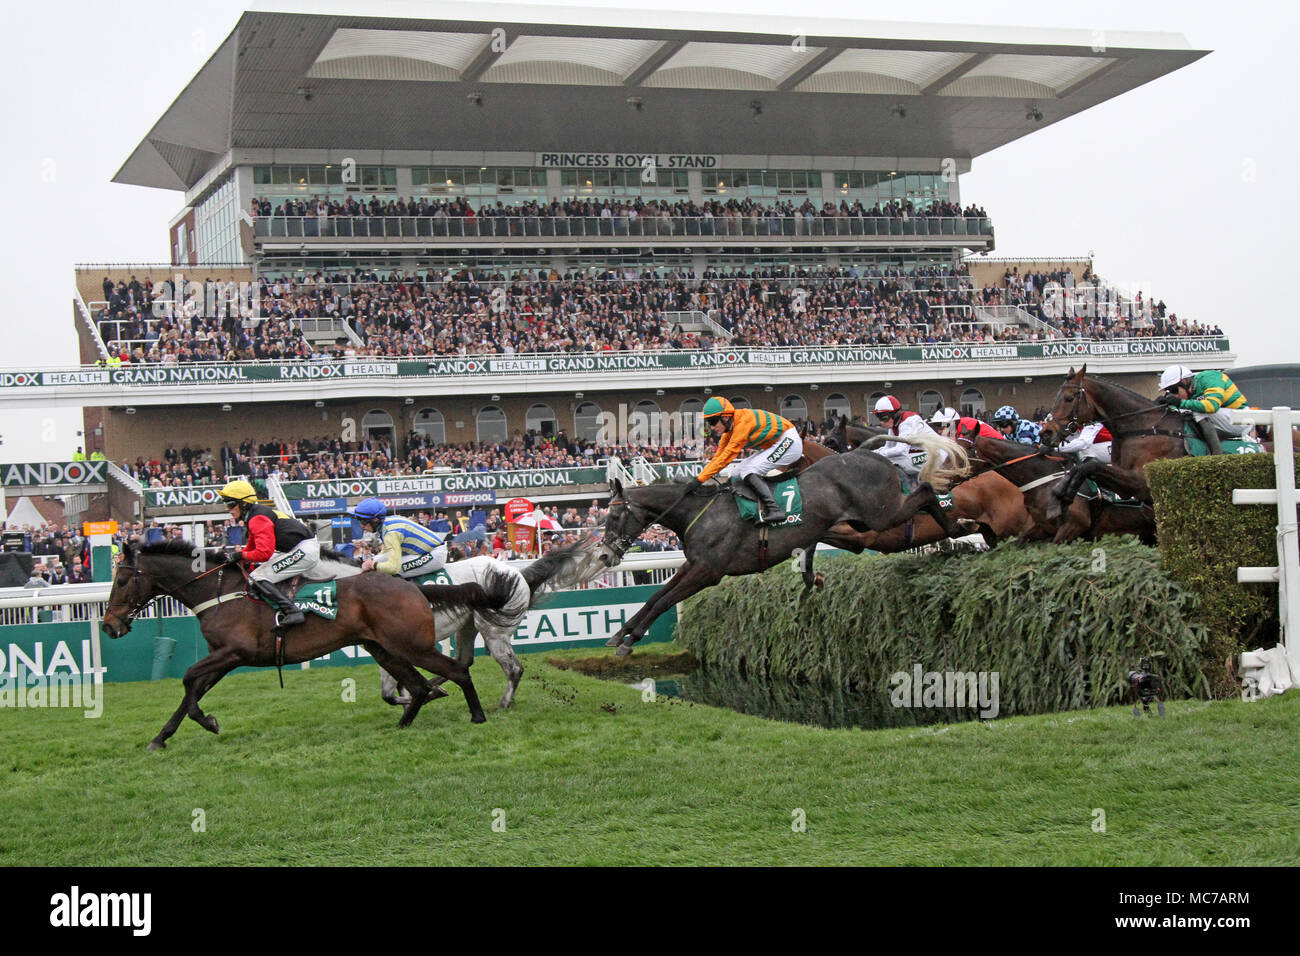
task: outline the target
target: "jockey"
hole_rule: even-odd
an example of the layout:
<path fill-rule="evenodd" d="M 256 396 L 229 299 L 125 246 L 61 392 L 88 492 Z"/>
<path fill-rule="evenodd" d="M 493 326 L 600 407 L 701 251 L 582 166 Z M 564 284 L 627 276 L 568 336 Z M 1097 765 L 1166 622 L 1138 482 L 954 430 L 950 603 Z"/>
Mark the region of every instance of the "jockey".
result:
<path fill-rule="evenodd" d="M 1093 458 L 1104 464 L 1111 464 L 1112 435 L 1102 422 L 1094 422 L 1085 425 L 1070 439 L 1056 446 L 1056 451 L 1065 453 L 1074 452 L 1085 458 Z"/>
<path fill-rule="evenodd" d="M 751 489 L 762 504 L 761 523 L 783 522 L 788 516 L 779 506 L 762 476 L 771 469 L 794 464 L 803 456 L 802 441 L 795 426 L 783 417 L 764 411 L 737 409 L 725 398 L 712 397 L 704 404 L 703 415 L 705 424 L 719 440 L 718 448 L 710 462 L 696 478 L 702 483 L 717 475 L 741 479 Z M 736 457 L 747 447 L 758 450 L 747 458 Z"/>
<path fill-rule="evenodd" d="M 1247 407 L 1247 401 L 1234 383 L 1220 370 L 1207 370 L 1197 373 L 1182 364 L 1166 368 L 1161 376 L 1159 386 L 1163 394 L 1156 399 L 1156 403 L 1192 412 L 1198 431 L 1205 442 L 1210 454 L 1222 454 L 1218 433 L 1219 428 L 1230 434 L 1241 434 L 1241 429 L 1232 422 L 1227 410 Z"/>
<path fill-rule="evenodd" d="M 890 433 L 899 437 L 921 434 L 938 435 L 918 413 L 902 409 L 900 401 L 894 395 L 886 395 L 879 398 L 873 409 L 873 413 L 880 425 L 887 427 Z M 901 442 L 888 442 L 875 449 L 876 453 L 882 455 L 903 472 L 911 484 L 915 484 L 919 471 L 911 460 L 915 451 L 912 445 Z M 940 461 L 946 460 L 946 455 L 940 452 Z"/>
<path fill-rule="evenodd" d="M 447 562 L 448 548 L 445 533 L 433 531 L 408 518 L 397 515 L 388 516 L 386 506 L 376 498 L 369 498 L 360 502 L 350 513 L 359 520 L 366 533 L 378 532 L 383 550 L 377 559 L 367 558 L 362 565 L 363 571 L 373 570 L 406 578 L 416 578 L 443 568 Z"/>
<path fill-rule="evenodd" d="M 1031 421 L 1021 419 L 1016 409 L 1009 405 L 1004 405 L 995 412 L 993 418 L 993 425 L 1001 434 L 1001 439 L 1027 444 L 1038 445 L 1041 441 L 1041 426 Z"/>
<path fill-rule="evenodd" d="M 931 416 L 930 423 L 941 436 L 952 439 L 974 433 L 978 437 L 1002 438 L 1002 434 L 986 423 L 969 416 L 960 416 L 956 410 L 950 407 L 941 407 Z"/>
<path fill-rule="evenodd" d="M 249 482 L 241 479 L 227 483 L 219 493 L 233 521 L 247 523 L 248 541 L 240 555 L 244 561 L 257 566 L 248 576 L 249 583 L 259 595 L 277 610 L 276 625 L 282 627 L 303 623 L 305 619 L 301 610 L 273 584 L 298 575 L 306 575 L 315 569 L 320 559 L 320 546 L 310 529 L 302 522 L 258 502 L 255 490 Z"/>

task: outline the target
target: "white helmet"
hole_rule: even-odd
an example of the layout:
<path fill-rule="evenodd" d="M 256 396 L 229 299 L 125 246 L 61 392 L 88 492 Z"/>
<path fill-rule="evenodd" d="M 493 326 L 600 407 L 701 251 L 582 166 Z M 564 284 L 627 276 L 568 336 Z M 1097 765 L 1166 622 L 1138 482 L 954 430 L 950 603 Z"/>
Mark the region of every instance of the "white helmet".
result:
<path fill-rule="evenodd" d="M 1183 365 L 1174 365 L 1165 369 L 1160 377 L 1159 387 L 1162 391 L 1176 385 L 1183 380 L 1192 378 L 1195 374 L 1191 369 Z"/>
<path fill-rule="evenodd" d="M 935 411 L 930 420 L 930 424 L 949 424 L 958 421 L 959 416 L 956 410 L 950 407 L 941 407 Z"/>

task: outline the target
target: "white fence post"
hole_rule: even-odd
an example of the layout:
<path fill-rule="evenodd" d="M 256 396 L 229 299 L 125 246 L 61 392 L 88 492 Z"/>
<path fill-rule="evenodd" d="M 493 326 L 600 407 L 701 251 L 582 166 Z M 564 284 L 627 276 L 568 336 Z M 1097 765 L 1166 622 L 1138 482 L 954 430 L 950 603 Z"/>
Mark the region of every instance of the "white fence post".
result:
<path fill-rule="evenodd" d="M 1275 489 L 1238 489 L 1233 492 L 1233 504 L 1253 504 L 1276 503 L 1278 518 L 1276 542 L 1278 566 L 1263 568 L 1238 567 L 1238 583 L 1275 581 L 1278 585 L 1280 640 L 1286 651 L 1293 673 L 1300 673 L 1300 543 L 1297 539 L 1297 496 L 1292 428 L 1293 411 L 1288 407 L 1278 406 L 1267 412 L 1236 410 L 1231 413 L 1234 422 L 1270 423 L 1274 442 Z"/>

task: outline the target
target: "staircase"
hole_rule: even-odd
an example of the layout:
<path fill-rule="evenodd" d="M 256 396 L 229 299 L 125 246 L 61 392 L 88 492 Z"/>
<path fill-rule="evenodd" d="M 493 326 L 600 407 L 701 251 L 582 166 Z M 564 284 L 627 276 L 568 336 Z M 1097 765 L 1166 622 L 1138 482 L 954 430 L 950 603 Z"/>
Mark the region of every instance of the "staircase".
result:
<path fill-rule="evenodd" d="M 334 345 L 339 338 L 346 338 L 357 348 L 364 347 L 364 342 L 344 318 L 323 317 L 319 318 L 289 318 L 290 328 L 298 328 L 302 331 L 304 339 L 313 347 L 321 345 Z"/>
<path fill-rule="evenodd" d="M 74 289 L 74 304 L 79 320 L 83 325 L 87 334 L 98 351 L 100 357 L 106 360 L 109 356 L 109 352 L 100 334 L 98 327 L 78 289 Z"/>
<path fill-rule="evenodd" d="M 1037 331 L 1052 337 L 1059 335 L 1059 329 L 1038 318 L 1019 306 L 1011 305 L 996 305 L 992 306 L 976 305 L 974 309 L 975 320 L 979 323 L 993 326 L 998 330 L 1012 324 L 1017 324 Z"/>
<path fill-rule="evenodd" d="M 106 461 L 106 469 L 110 514 L 122 520 L 140 520 L 144 514 L 144 486 L 135 478 L 111 461 Z"/>
<path fill-rule="evenodd" d="M 712 310 L 708 313 L 698 310 L 688 311 L 666 311 L 661 314 L 663 323 L 671 327 L 679 325 L 684 332 L 706 335 L 723 343 L 730 343 L 732 335 L 715 321 L 714 317 L 718 314 L 717 310 Z"/>

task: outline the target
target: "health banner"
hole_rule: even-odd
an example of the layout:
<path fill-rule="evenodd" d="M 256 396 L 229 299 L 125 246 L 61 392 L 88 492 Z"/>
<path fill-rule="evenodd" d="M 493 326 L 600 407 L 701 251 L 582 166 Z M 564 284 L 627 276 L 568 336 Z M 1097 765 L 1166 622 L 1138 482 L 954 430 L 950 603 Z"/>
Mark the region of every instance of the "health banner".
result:
<path fill-rule="evenodd" d="M 77 680 L 93 674 L 97 642 L 102 679 L 106 683 L 150 680 L 155 668 L 155 638 L 167 638 L 175 643 L 161 668 L 160 677 L 178 679 L 209 651 L 196 619 L 191 616 L 136 620 L 130 633 L 116 641 L 94 634 L 99 621 L 31 624 L 0 626 L 0 707 L 48 706 L 48 685 L 58 680 Z M 603 645 L 658 589 L 654 584 L 556 593 L 542 598 L 518 626 L 512 639 L 516 651 Z M 310 666 L 349 666 L 372 662 L 371 656 L 359 647 L 346 647 L 310 662 Z M 674 608 L 654 622 L 644 641 L 669 641 L 677 620 Z M 40 686 L 42 702 L 35 705 L 30 690 Z M 21 680 L 24 704 L 16 703 Z M 266 669 L 239 668 L 237 672 Z M 480 645 L 475 654 L 487 653 Z"/>
<path fill-rule="evenodd" d="M 855 346 L 790 349 L 727 349 L 656 353 L 562 354 L 538 356 L 493 355 L 423 359 L 259 364 L 150 366 L 76 369 L 53 371 L 0 371 L 0 387 L 112 385 L 138 386 L 317 381 L 365 378 L 429 379 L 450 377 L 679 370 L 748 366 L 761 368 L 853 364 L 939 363 L 1106 355 L 1193 355 L 1229 351 L 1227 338 L 1140 338 L 1123 340 L 1060 340 L 1040 343 L 940 344 L 921 346 Z"/>

